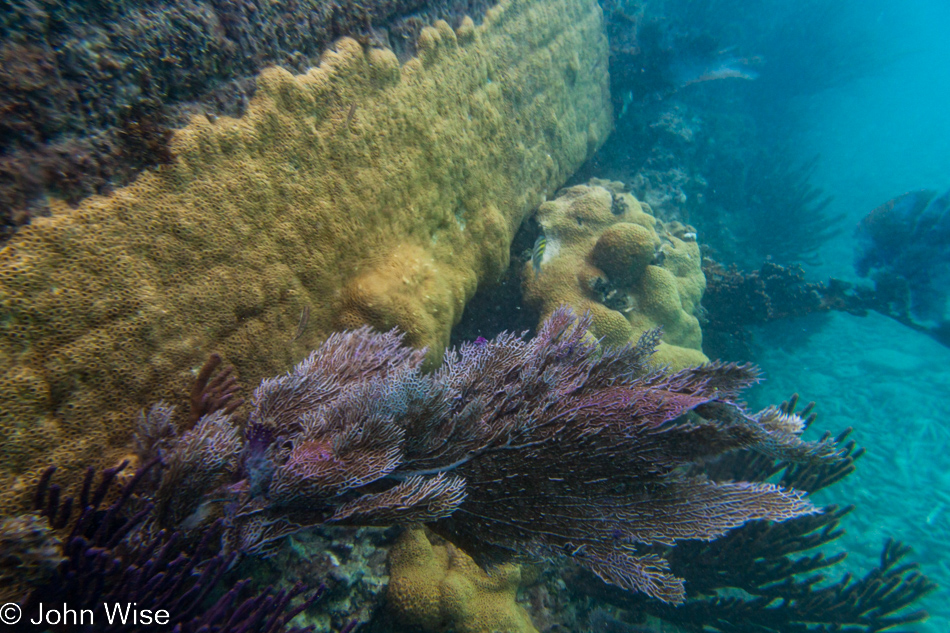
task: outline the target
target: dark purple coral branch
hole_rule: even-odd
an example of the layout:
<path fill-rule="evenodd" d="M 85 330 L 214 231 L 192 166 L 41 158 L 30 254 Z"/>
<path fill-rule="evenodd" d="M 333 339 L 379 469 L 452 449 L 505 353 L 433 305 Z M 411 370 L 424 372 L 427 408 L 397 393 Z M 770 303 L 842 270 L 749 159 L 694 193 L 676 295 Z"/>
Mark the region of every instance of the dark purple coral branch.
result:
<path fill-rule="evenodd" d="M 194 426 L 201 417 L 219 411 L 229 414 L 233 412 L 244 403 L 244 398 L 236 397 L 240 390 L 237 377 L 233 375 L 234 367 L 227 365 L 218 370 L 224 360 L 218 353 L 212 353 L 199 372 L 192 389 L 190 397 L 190 413 L 188 423 L 188 428 Z"/>
<path fill-rule="evenodd" d="M 84 630 L 110 632 L 146 630 L 150 627 L 131 623 L 108 623 L 101 605 L 113 603 L 135 603 L 138 609 L 165 610 L 170 618 L 164 629 L 184 633 L 208 632 L 225 633 L 302 633 L 313 629 L 289 628 L 289 622 L 324 592 L 322 584 L 305 599 L 299 599 L 308 589 L 301 584 L 287 591 L 266 590 L 254 596 L 245 580 L 224 587 L 225 575 L 234 557 L 221 551 L 219 544 L 223 522 L 219 521 L 206 530 L 198 544 L 190 544 L 180 533 L 163 530 L 153 534 L 142 528 L 154 507 L 136 498 L 137 512 L 131 507 L 134 493 L 157 460 L 142 468 L 123 486 L 114 481 L 125 465 L 103 472 L 100 483 L 91 499 L 88 494 L 93 478 L 91 470 L 82 487 L 78 517 L 71 516 L 72 499 L 59 500 L 58 488 L 49 483 L 55 469 L 50 469 L 42 476 L 33 503 L 44 517 L 55 519 L 64 526 L 73 523 L 62 549 L 65 558 L 48 581 L 34 589 L 23 603 L 24 616 L 35 617 L 40 604 L 67 604 L 74 610 L 91 609 L 95 616 L 95 626 Z M 221 591 L 221 597 L 209 606 L 206 601 L 213 591 Z M 115 500 L 106 506 L 103 501 L 110 498 Z"/>

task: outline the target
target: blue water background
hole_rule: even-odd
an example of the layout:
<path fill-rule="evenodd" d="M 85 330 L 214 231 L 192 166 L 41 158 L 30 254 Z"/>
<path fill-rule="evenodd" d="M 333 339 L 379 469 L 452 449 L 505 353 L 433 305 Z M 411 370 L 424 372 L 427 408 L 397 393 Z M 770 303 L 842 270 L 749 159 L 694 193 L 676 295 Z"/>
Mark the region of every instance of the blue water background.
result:
<path fill-rule="evenodd" d="M 758 358 L 769 380 L 753 394 L 753 405 L 777 402 L 797 390 L 805 401 L 817 400 L 821 416 L 815 427 L 836 431 L 853 425 L 855 439 L 869 450 L 855 475 L 817 498 L 819 502 L 857 503 L 857 510 L 844 522 L 848 534 L 837 544 L 851 552 L 846 564 L 858 573 L 877 564 L 884 538 L 891 536 L 912 544 L 925 572 L 944 587 L 925 602 L 932 616 L 927 623 L 908 628 L 929 633 L 950 632 L 950 451 L 950 349 L 881 315 L 862 318 L 839 313 L 827 318 L 812 318 L 778 324 L 756 331 Z M 848 12 L 856 23 L 875 25 L 874 50 L 880 54 L 880 65 L 861 78 L 812 95 L 797 97 L 790 110 L 798 115 L 790 135 L 802 161 L 818 153 L 821 157 L 813 182 L 835 197 L 829 214 L 846 213 L 846 230 L 823 250 L 823 261 L 807 271 L 813 280 L 833 276 L 854 281 L 852 228 L 870 209 L 908 190 L 930 188 L 943 191 L 950 187 L 950 4 L 944 0 L 914 0 L 906 2 L 872 3 L 851 2 Z M 848 20 L 834 26 L 847 36 Z"/>

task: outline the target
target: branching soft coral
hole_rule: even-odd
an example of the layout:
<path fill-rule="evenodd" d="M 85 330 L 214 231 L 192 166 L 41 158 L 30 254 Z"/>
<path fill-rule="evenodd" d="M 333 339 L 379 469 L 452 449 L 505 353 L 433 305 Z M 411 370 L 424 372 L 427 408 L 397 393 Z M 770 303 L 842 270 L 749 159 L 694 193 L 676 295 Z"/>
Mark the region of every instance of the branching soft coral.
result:
<path fill-rule="evenodd" d="M 204 532 L 198 543 L 188 543 L 181 533 L 163 530 L 152 533 L 143 527 L 149 524 L 154 505 L 135 494 L 157 461 L 150 462 L 123 484 L 116 481 L 125 464 L 104 471 L 94 487 L 94 471 L 90 467 L 78 496 L 62 499 L 59 486 L 50 482 L 55 468 L 46 470 L 34 494 L 35 515 L 31 517 L 64 534 L 59 564 L 23 597 L 22 610 L 32 621 L 42 610 L 42 604 L 67 604 L 76 611 L 87 610 L 93 615 L 84 630 L 91 633 L 123 631 L 133 633 L 150 629 L 149 622 L 112 622 L 104 613 L 107 604 L 133 604 L 156 615 L 156 622 L 180 633 L 216 632 L 221 633 L 305 633 L 313 629 L 290 626 L 290 621 L 324 593 L 322 583 L 307 600 L 297 598 L 308 589 L 300 584 L 289 590 L 266 589 L 254 594 L 248 580 L 225 583 L 225 574 L 234 557 L 219 550 L 220 521 Z M 65 625 L 51 630 L 68 630 Z"/>
<path fill-rule="evenodd" d="M 798 517 L 780 524 L 757 521 L 748 523 L 713 542 L 691 541 L 659 553 L 666 554 L 673 572 L 685 578 L 688 594 L 685 604 L 676 607 L 604 586 L 585 573 L 572 579 L 572 585 L 579 591 L 643 616 L 647 614 L 675 624 L 687 631 L 725 633 L 755 631 L 763 633 L 874 633 L 926 619 L 926 612 L 912 607 L 937 586 L 917 570 L 917 565 L 903 561 L 911 549 L 890 539 L 883 547 L 879 565 L 858 578 L 848 573 L 831 582 L 828 577 L 846 556 L 844 552 L 828 555 L 819 549 L 842 536 L 841 521 L 854 507 L 824 506 L 821 513 Z M 833 438 L 827 433 L 821 441 L 838 447 L 838 459 L 820 463 L 796 464 L 747 451 L 734 452 L 702 465 L 702 471 L 712 480 L 778 481 L 779 485 L 813 493 L 833 485 L 856 470 L 854 463 L 865 452 L 848 439 L 851 428 Z M 782 414 L 793 414 L 798 400 L 796 395 L 776 410 Z M 808 427 L 815 419 L 811 404 L 801 413 L 803 426 Z"/>
<path fill-rule="evenodd" d="M 709 364 L 672 373 L 650 370 L 647 362 L 658 337 L 652 332 L 637 345 L 604 350 L 589 336 L 589 319 L 559 308 L 530 341 L 509 333 L 460 347 L 436 373 L 422 374 L 423 353 L 403 347 L 397 333 L 376 334 L 366 329 L 335 335 L 287 375 L 264 381 L 255 392 L 234 483 L 226 486 L 233 547 L 245 551 L 261 548 L 302 525 L 327 522 L 367 524 L 424 522 L 484 564 L 522 557 L 570 556 L 608 582 L 674 603 L 684 600 L 683 581 L 671 573 L 666 559 L 641 548 L 688 539 L 713 540 L 753 519 L 781 521 L 817 512 L 802 493 L 768 483 L 718 482 L 687 470 L 701 461 L 740 448 L 761 450 L 768 455 L 810 462 L 833 458 L 831 444 L 801 442 L 802 419 L 773 408 L 753 416 L 733 402 L 739 391 L 758 378 L 751 366 Z M 220 414 L 202 419 L 190 435 L 216 423 L 205 443 L 177 441 L 165 462 L 193 464 L 187 470 L 167 468 L 165 476 L 176 476 L 175 490 L 199 488 L 220 479 L 219 470 L 204 474 L 200 460 L 175 455 L 202 447 L 231 445 Z"/>

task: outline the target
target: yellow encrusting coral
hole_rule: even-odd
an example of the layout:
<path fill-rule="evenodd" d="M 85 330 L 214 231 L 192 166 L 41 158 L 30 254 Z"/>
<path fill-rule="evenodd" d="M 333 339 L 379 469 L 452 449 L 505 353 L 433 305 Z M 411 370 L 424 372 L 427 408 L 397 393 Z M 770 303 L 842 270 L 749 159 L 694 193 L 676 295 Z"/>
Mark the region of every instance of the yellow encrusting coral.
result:
<path fill-rule="evenodd" d="M 621 190 L 618 183 L 594 180 L 590 186 L 584 185 L 568 188 L 556 199 L 540 205 L 537 217 L 547 240 L 539 272 L 529 263 L 525 268 L 524 292 L 526 300 L 536 306 L 544 319 L 560 305 L 567 304 L 579 312 L 589 311 L 593 317 L 592 332 L 607 345 L 620 345 L 635 342 L 645 331 L 659 326 L 663 328 L 663 336 L 654 358 L 655 362 L 679 368 L 709 361 L 701 351 L 702 335 L 696 314 L 705 286 L 700 251 L 694 235 L 680 226 L 665 226 L 654 217 L 648 206 Z"/>
<path fill-rule="evenodd" d="M 248 386 L 285 370 L 331 331 L 368 323 L 379 328 L 400 327 L 413 345 L 430 347 L 430 363 L 437 363 L 464 306 L 480 282 L 498 276 L 507 266 L 510 240 L 525 214 L 561 184 L 606 137 L 612 126 L 601 10 L 595 0 L 504 0 L 478 27 L 468 18 L 455 31 L 443 21 L 421 32 L 418 57 L 401 66 L 391 51 L 364 48 L 353 39 L 341 39 L 317 67 L 298 77 L 275 67 L 262 73 L 246 115 L 237 119 L 196 117 L 171 140 L 175 163 L 145 174 L 112 195 L 89 199 L 74 210 L 55 202 L 53 214 L 20 231 L 0 252 L 0 511 L 13 507 L 38 471 L 51 462 L 74 474 L 87 463 L 112 463 L 126 452 L 131 423 L 140 408 L 161 399 L 181 403 L 195 372 L 211 350 L 221 353 Z M 294 333 L 307 310 L 310 316 L 300 337 Z"/>
<path fill-rule="evenodd" d="M 506 564 L 492 569 L 490 575 L 484 571 L 467 555 L 449 543 L 442 545 L 432 545 L 422 528 L 405 531 L 389 554 L 390 579 L 387 596 L 390 608 L 401 622 L 428 633 L 451 631 L 458 633 L 537 633 L 526 610 L 516 603 L 516 594 L 521 581 L 521 570 L 518 565 Z"/>

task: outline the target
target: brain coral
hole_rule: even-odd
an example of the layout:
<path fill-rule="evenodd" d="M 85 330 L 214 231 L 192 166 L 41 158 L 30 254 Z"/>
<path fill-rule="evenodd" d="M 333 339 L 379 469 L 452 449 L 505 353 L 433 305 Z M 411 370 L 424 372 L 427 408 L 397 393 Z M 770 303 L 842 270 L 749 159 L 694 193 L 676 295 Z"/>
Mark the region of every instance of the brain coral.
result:
<path fill-rule="evenodd" d="M 176 162 L 146 173 L 112 195 L 89 198 L 73 211 L 57 203 L 52 217 L 37 220 L 0 249 L 0 491 L 0 512 L 14 504 L 40 468 L 53 461 L 74 474 L 86 463 L 114 462 L 126 451 L 132 419 L 141 407 L 163 398 L 179 404 L 197 368 L 212 349 L 234 365 L 245 385 L 285 370 L 331 331 L 367 323 L 382 329 L 401 327 L 411 344 L 430 347 L 430 362 L 438 362 L 452 326 L 480 281 L 497 275 L 507 267 L 509 242 L 525 213 L 556 189 L 606 137 L 612 124 L 607 85 L 607 47 L 597 0 L 507 0 L 489 10 L 481 26 L 466 18 L 455 31 L 444 21 L 422 30 L 417 46 L 420 55 L 401 66 L 391 51 L 365 48 L 352 39 L 341 39 L 317 67 L 298 77 L 276 67 L 260 74 L 256 96 L 241 119 L 196 117 L 170 141 Z"/>
<path fill-rule="evenodd" d="M 424 632 L 453 631 L 457 633 L 537 633 L 525 609 L 515 602 L 516 593 L 521 580 L 520 566 L 505 564 L 493 569 L 490 575 L 478 567 L 470 557 L 450 544 L 432 546 L 423 529 L 410 529 L 403 534 L 390 552 L 390 580 L 387 597 L 390 606 L 399 620 Z"/>
<path fill-rule="evenodd" d="M 664 333 L 654 358 L 657 362 L 679 368 L 709 361 L 701 351 L 702 334 L 695 314 L 705 288 L 700 251 L 694 235 L 679 225 L 666 227 L 653 216 L 649 208 L 621 189 L 618 183 L 594 180 L 607 186 L 575 186 L 564 190 L 557 199 L 541 204 L 537 217 L 547 241 L 539 272 L 529 263 L 525 269 L 524 291 L 526 300 L 538 308 L 544 320 L 558 305 L 566 304 L 581 312 L 591 311 L 593 319 L 593 332 L 610 346 L 634 342 L 647 330 L 661 326 Z"/>

